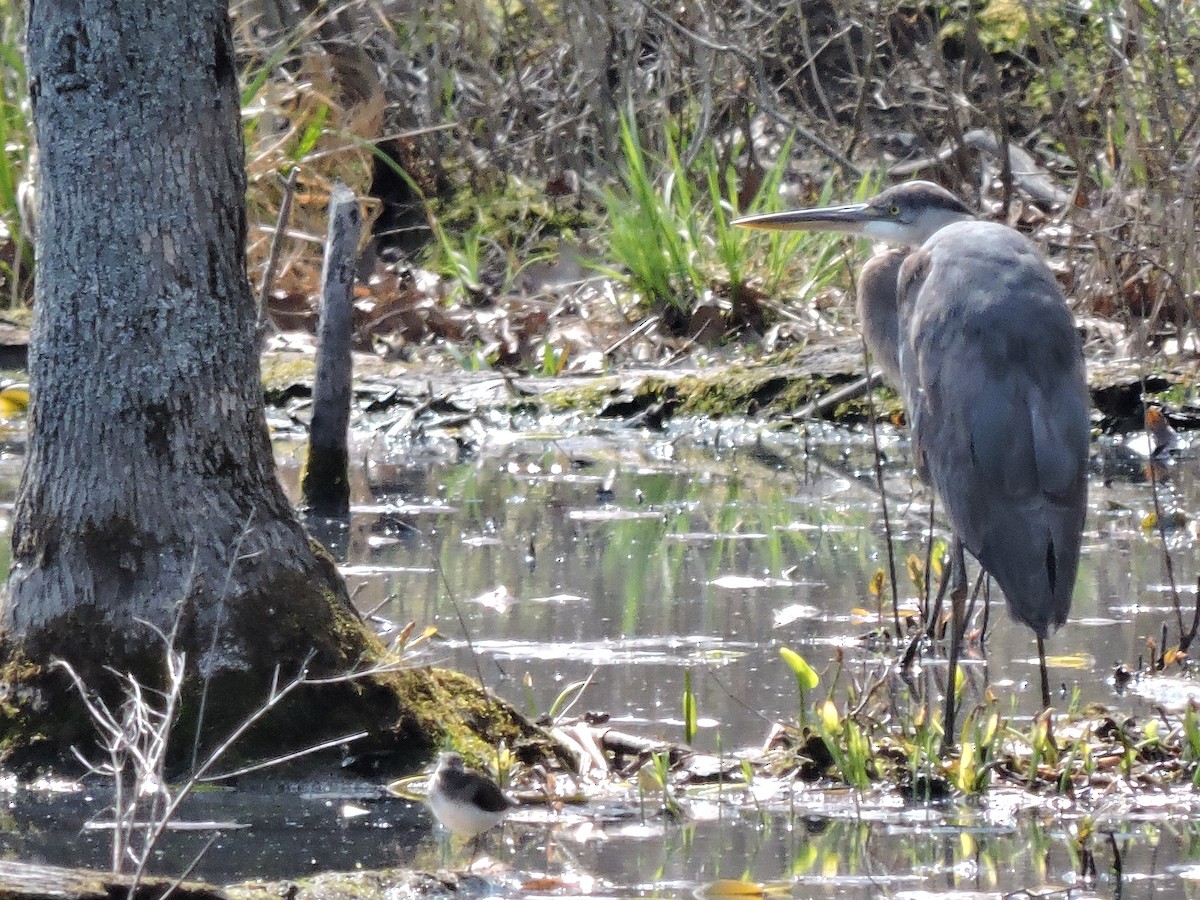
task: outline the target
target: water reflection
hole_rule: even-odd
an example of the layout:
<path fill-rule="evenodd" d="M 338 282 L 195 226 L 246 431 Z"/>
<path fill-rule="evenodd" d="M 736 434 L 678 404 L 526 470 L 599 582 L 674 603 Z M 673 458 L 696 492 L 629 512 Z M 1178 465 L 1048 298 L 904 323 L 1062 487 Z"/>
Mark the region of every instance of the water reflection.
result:
<path fill-rule="evenodd" d="M 890 528 L 885 532 L 874 472 L 875 448 L 866 434 L 817 426 L 765 437 L 749 427 L 696 425 L 665 434 L 626 431 L 543 434 L 481 444 L 456 464 L 420 465 L 379 452 L 361 475 L 346 572 L 359 604 L 399 622 L 435 623 L 446 638 L 420 660 L 481 672 L 491 688 L 534 715 L 549 710 L 565 685 L 591 678 L 580 709 L 604 711 L 622 728 L 680 741 L 683 674 L 690 670 L 702 721 L 697 746 L 715 752 L 760 744 L 772 721 L 796 717 L 795 679 L 777 655 L 781 646 L 797 649 L 823 674 L 821 692 L 879 670 L 895 654 L 861 638 L 879 625 L 869 586 L 892 544 L 902 605 L 918 605 L 917 590 L 906 574 L 909 557 L 925 558 L 929 512 L 925 492 L 913 479 L 903 439 L 889 430 L 881 436 Z M 788 798 L 786 805 L 723 807 L 689 822 L 557 823 L 513 839 L 513 863 L 524 870 L 595 875 L 625 894 L 686 895 L 705 882 L 728 877 L 784 884 L 797 896 L 873 896 L 919 890 L 1013 891 L 1081 888 L 1080 873 L 1093 870 L 1102 888 L 1146 882 L 1191 897 L 1198 828 L 1124 799 L 1100 810 L 1090 839 L 1069 799 L 994 791 L 980 807 L 913 806 L 817 790 Z M 1117 697 L 1108 674 L 1119 661 L 1133 665 L 1175 620 L 1173 589 L 1188 608 L 1195 603 L 1195 531 L 1179 526 L 1168 533 L 1174 589 L 1159 536 L 1144 520 L 1156 506 L 1151 485 L 1136 468 L 1095 480 L 1071 622 L 1048 643 L 1059 706 L 1097 702 L 1144 712 L 1133 697 Z M 1036 657 L 1030 632 L 1010 621 L 997 598 L 985 653 L 975 647 L 963 664 L 970 699 L 995 691 L 1006 714 L 1037 710 Z M 1161 510 L 1196 508 L 1195 469 L 1186 456 L 1156 473 Z M 923 668 L 928 700 L 944 687 L 944 663 L 933 658 Z M 1188 804 L 1174 796 L 1175 815 Z"/>
<path fill-rule="evenodd" d="M 432 457 L 364 439 L 350 527 L 332 531 L 357 606 L 399 624 L 436 625 L 444 637 L 411 658 L 481 673 L 488 686 L 533 715 L 548 711 L 567 684 L 591 678 L 577 711 L 604 711 L 625 731 L 680 741 L 684 673 L 690 670 L 701 719 L 698 747 L 722 753 L 765 742 L 771 722 L 795 718 L 796 681 L 777 653 L 785 645 L 803 654 L 823 676 L 819 694 L 879 670 L 894 654 L 860 638 L 878 626 L 871 577 L 888 562 L 871 442 L 865 434 L 817 426 L 768 436 L 749 426 L 695 424 L 664 433 L 560 429 L 532 434 L 488 432 L 460 445 L 442 439 Z M 705 883 L 729 877 L 781 885 L 794 896 L 899 896 L 909 891 L 1076 889 L 1091 852 L 1102 891 L 1116 892 L 1114 861 L 1120 857 L 1127 896 L 1160 886 L 1169 896 L 1200 896 L 1200 824 L 1119 792 L 1097 812 L 1090 839 L 1070 799 L 995 790 L 980 804 L 904 804 L 891 792 L 865 795 L 800 786 L 757 798 L 738 788 L 691 798 L 690 819 L 520 810 L 493 841 L 491 852 L 523 873 L 544 873 L 564 888 L 610 896 L 690 896 Z M 1118 660 L 1133 664 L 1176 618 L 1158 533 L 1142 526 L 1154 503 L 1148 482 L 1095 481 L 1072 620 L 1049 644 L 1062 703 L 1095 701 L 1135 710 L 1138 700 L 1116 696 L 1107 675 Z M 216 881 L 303 875 L 316 868 L 437 866 L 441 858 L 424 810 L 395 800 L 364 803 L 365 815 L 348 818 L 338 797 L 294 793 L 273 797 L 218 793 L 192 798 L 185 817 L 229 819 L 251 826 L 223 837 L 197 871 Z M 0 856 L 77 865 L 106 865 L 107 841 L 81 825 L 103 813 L 104 798 L 12 795 L 0 841 Z M 1031 713 L 1038 704 L 1032 636 L 996 608 L 985 655 L 976 650 L 964 664 L 970 698 L 992 687 L 1006 711 Z M 928 508 L 897 433 L 882 434 L 890 526 L 902 601 L 916 603 L 916 591 L 906 574 L 909 555 L 923 559 Z M 1195 534 L 1179 526 L 1169 533 L 1175 582 L 1186 604 L 1195 603 Z M 1159 505 L 1165 509 L 1196 509 L 1194 465 L 1186 459 L 1167 470 Z M 173 834 L 158 864 L 164 874 L 179 871 L 206 838 Z M 297 449 L 279 444 L 284 482 L 294 491 L 299 469 Z M 945 666 L 932 659 L 923 668 L 926 690 L 935 697 Z M 1169 798 L 1175 814 L 1193 801 L 1179 794 Z M 0 489 L 16 491 L 11 472 Z"/>
<path fill-rule="evenodd" d="M 666 738 L 681 739 L 678 723 L 684 669 L 691 668 L 701 714 L 710 722 L 697 743 L 708 750 L 752 743 L 767 721 L 796 714 L 795 680 L 778 658 L 779 646 L 792 647 L 832 679 L 838 659 L 853 677 L 874 664 L 873 651 L 860 638 L 880 623 L 872 615 L 882 604 L 868 589 L 875 571 L 890 568 L 868 435 L 820 426 L 765 436 L 749 427 L 696 425 L 663 435 L 628 431 L 516 435 L 481 445 L 458 464 L 414 464 L 371 448 L 372 461 L 361 473 L 354 519 L 349 533 L 346 574 L 357 603 L 399 623 L 436 624 L 446 639 L 421 659 L 475 672 L 477 660 L 487 685 L 529 711 L 547 711 L 564 685 L 595 673 L 583 703 Z M 1115 481 L 1095 484 L 1071 623 L 1048 642 L 1059 703 L 1114 700 L 1107 676 L 1119 661 L 1132 665 L 1175 619 L 1158 534 L 1142 525 L 1153 504 L 1150 485 Z M 925 493 L 912 476 L 903 440 L 888 430 L 882 437 L 891 536 L 902 606 L 920 605 L 907 562 L 925 559 L 928 512 Z M 1012 622 L 997 602 L 984 655 L 977 651 L 966 667 L 1024 713 L 1036 711 L 1036 657 L 1030 631 Z M 1195 564 L 1192 533 L 1181 527 L 1171 535 L 1174 576 L 1185 605 L 1195 604 Z M 1190 465 L 1176 464 L 1160 487 L 1162 508 L 1194 508 L 1195 482 Z M 884 589 L 884 623 L 891 623 L 890 590 Z"/>

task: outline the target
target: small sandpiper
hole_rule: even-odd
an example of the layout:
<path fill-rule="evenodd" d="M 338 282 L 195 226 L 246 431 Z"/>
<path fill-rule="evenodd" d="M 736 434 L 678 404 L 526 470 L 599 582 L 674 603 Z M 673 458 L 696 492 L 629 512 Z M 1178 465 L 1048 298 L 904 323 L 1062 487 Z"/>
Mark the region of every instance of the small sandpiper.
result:
<path fill-rule="evenodd" d="M 514 805 L 502 792 L 496 783 L 487 776 L 465 769 L 462 757 L 455 752 L 444 752 L 439 755 L 438 764 L 428 784 L 427 802 L 437 820 L 452 833 L 461 837 L 474 838 L 498 824 L 508 810 Z"/>

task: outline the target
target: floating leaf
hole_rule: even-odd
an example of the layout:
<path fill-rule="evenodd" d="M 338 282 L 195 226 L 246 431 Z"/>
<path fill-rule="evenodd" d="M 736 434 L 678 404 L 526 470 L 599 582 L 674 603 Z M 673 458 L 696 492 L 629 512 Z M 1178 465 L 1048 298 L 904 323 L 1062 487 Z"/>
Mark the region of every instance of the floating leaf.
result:
<path fill-rule="evenodd" d="M 1076 840 L 1081 847 L 1096 833 L 1095 823 L 1091 816 L 1085 815 L 1080 820 L 1077 826 Z"/>
<path fill-rule="evenodd" d="M 491 590 L 472 598 L 469 602 L 475 603 L 500 613 L 506 612 L 514 598 L 505 585 L 502 584 Z"/>
<path fill-rule="evenodd" d="M 722 575 L 708 583 L 714 586 L 726 589 L 740 589 L 786 587 L 793 586 L 793 582 L 787 579 L 768 577 L 760 577 L 737 575 Z"/>
<path fill-rule="evenodd" d="M 588 523 L 597 523 L 638 520 L 659 519 L 663 517 L 662 512 L 651 510 L 642 510 L 622 509 L 614 507 L 606 507 L 602 508 L 575 509 L 568 512 L 568 518 L 572 521 L 576 521 Z"/>
<path fill-rule="evenodd" d="M 696 892 L 700 898 L 746 897 L 764 897 L 764 889 L 762 884 L 744 881 L 728 879 L 721 879 L 702 886 Z"/>
<path fill-rule="evenodd" d="M 1162 526 L 1167 530 L 1173 530 L 1185 527 L 1189 524 L 1189 518 L 1187 514 L 1180 510 L 1167 511 L 1162 519 Z"/>
<path fill-rule="evenodd" d="M 520 887 L 523 892 L 530 893 L 539 893 L 555 891 L 560 892 L 572 889 L 577 889 L 578 885 L 564 878 L 547 876 L 548 877 L 533 878 L 521 883 Z"/>
<path fill-rule="evenodd" d="M 0 418 L 7 419 L 14 418 L 27 412 L 30 402 L 29 389 L 27 385 L 21 384 L 14 384 L 0 390 Z"/>
<path fill-rule="evenodd" d="M 777 610 L 773 613 L 773 621 L 774 627 L 781 627 L 798 620 L 815 618 L 820 615 L 820 611 L 817 607 L 806 604 L 795 603 Z"/>
<path fill-rule="evenodd" d="M 1095 658 L 1089 655 L 1052 655 L 1046 657 L 1046 663 L 1047 667 L 1084 670 L 1093 668 L 1095 665 Z"/>
<path fill-rule="evenodd" d="M 530 598 L 525 602 L 534 603 L 542 603 L 556 605 L 586 602 L 587 598 L 579 595 L 568 593 L 559 593 L 551 595 Z"/>

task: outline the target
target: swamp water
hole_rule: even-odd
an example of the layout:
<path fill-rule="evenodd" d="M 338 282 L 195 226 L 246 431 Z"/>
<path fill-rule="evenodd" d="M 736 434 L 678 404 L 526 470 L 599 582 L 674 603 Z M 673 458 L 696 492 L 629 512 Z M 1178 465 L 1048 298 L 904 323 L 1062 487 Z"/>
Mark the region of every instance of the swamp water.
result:
<path fill-rule="evenodd" d="M 877 625 L 871 575 L 888 564 L 870 435 L 818 425 L 777 434 L 740 424 L 676 423 L 667 433 L 564 422 L 527 429 L 489 428 L 456 440 L 431 432 L 415 443 L 366 437 L 357 450 L 355 510 L 345 543 L 345 576 L 358 606 L 396 624 L 436 625 L 442 636 L 409 654 L 412 663 L 447 665 L 475 675 L 523 711 L 545 713 L 568 684 L 591 679 L 570 714 L 603 712 L 618 731 L 682 742 L 684 675 L 689 672 L 700 716 L 696 748 L 721 755 L 763 745 L 774 721 L 795 721 L 799 707 L 795 676 L 778 655 L 782 646 L 801 653 L 821 675 L 820 698 L 833 679 L 866 681 L 887 659 L 861 638 Z M 510 872 L 491 875 L 497 892 L 511 895 L 690 896 L 717 879 L 752 879 L 791 896 L 888 896 L 965 891 L 1083 894 L 1076 830 L 1083 818 L 1068 798 L 1002 788 L 980 801 L 905 804 L 891 790 L 856 792 L 767 783 L 713 789 L 688 797 L 688 815 L 677 820 L 627 804 L 516 810 L 485 846 Z M 182 818 L 238 823 L 208 850 L 195 875 L 218 882 L 392 866 L 437 867 L 444 859 L 425 809 L 402 800 L 360 795 L 333 781 L 268 796 L 215 790 L 193 797 Z M 1160 538 L 1142 522 L 1155 505 L 1149 483 L 1095 478 L 1072 620 L 1048 642 L 1056 707 L 1097 701 L 1123 712 L 1147 713 L 1146 704 L 1117 694 L 1110 675 L 1118 661 L 1132 666 L 1175 617 Z M 1181 787 L 1168 794 L 1117 792 L 1092 813 L 1099 895 L 1200 896 L 1200 797 Z M 106 867 L 109 835 L 82 826 L 106 815 L 103 793 L 11 790 L 0 851 L 8 859 Z M 1004 714 L 1029 715 L 1038 709 L 1037 666 L 1032 636 L 995 604 L 986 649 L 963 662 L 969 705 L 990 685 Z M 910 553 L 923 559 L 928 508 L 910 471 L 905 442 L 889 431 L 881 433 L 891 534 L 902 601 L 916 596 L 906 568 Z M 1195 459 L 1186 450 L 1159 488 L 1163 509 L 1196 510 Z M 1189 615 L 1196 581 L 1195 535 L 1182 526 L 1168 533 L 1175 579 Z M 174 832 L 155 863 L 157 873 L 178 873 L 208 839 L 208 832 Z M 285 434 L 278 444 L 283 479 L 294 492 L 301 451 Z M 935 699 L 945 662 L 936 657 L 921 664 Z M 8 460 L 0 486 L 11 497 L 20 460 Z M 451 860 L 461 868 L 470 854 L 456 843 Z M 1110 871 L 1118 853 L 1123 875 Z"/>

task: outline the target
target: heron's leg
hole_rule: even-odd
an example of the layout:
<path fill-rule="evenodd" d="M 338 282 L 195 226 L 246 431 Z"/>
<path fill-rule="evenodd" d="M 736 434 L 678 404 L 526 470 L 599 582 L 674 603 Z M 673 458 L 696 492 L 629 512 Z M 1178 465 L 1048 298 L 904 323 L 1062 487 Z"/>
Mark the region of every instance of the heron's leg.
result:
<path fill-rule="evenodd" d="M 911 667 L 922 642 L 926 637 L 925 632 L 918 630 L 912 636 L 904 653 L 901 658 L 900 671 L 903 677 L 907 677 L 911 671 Z"/>
<path fill-rule="evenodd" d="M 921 602 L 921 609 L 923 620 L 927 624 L 935 619 L 935 616 L 931 616 L 931 603 L 929 579 L 932 568 L 932 555 L 934 540 L 933 532 L 934 526 L 934 513 L 936 505 L 936 496 L 931 494 L 925 558 L 925 574 Z M 942 586 L 939 585 L 938 603 L 940 603 Z M 933 634 L 932 630 L 928 630 L 927 635 L 932 638 Z"/>
<path fill-rule="evenodd" d="M 953 583 L 956 588 L 960 579 L 965 580 L 965 569 L 955 570 L 955 555 L 952 547 L 949 562 L 939 583 L 937 592 L 932 603 L 932 609 L 927 609 L 926 636 L 932 640 L 937 638 L 937 629 L 943 601 L 948 590 L 951 586 L 951 578 L 955 579 Z"/>
<path fill-rule="evenodd" d="M 973 588 L 970 594 L 970 600 L 964 616 L 964 629 L 966 624 L 973 620 L 975 610 L 976 602 L 985 584 L 986 573 L 981 569 L 978 575 Z M 981 631 L 981 645 L 983 639 Z M 985 605 L 985 615 L 987 608 Z M 986 620 L 984 626 L 986 629 Z"/>
<path fill-rule="evenodd" d="M 950 573 L 946 572 L 941 579 L 936 593 L 931 604 L 931 608 L 927 610 L 927 617 L 925 631 L 925 636 L 931 640 L 937 640 L 937 628 L 940 617 L 941 606 L 949 583 Z"/>
<path fill-rule="evenodd" d="M 952 542 L 951 557 L 951 565 L 954 569 L 954 583 L 950 593 L 952 613 L 952 628 L 947 681 L 945 710 L 943 716 L 943 735 L 942 748 L 944 753 L 956 744 L 957 672 L 963 634 L 965 627 L 965 604 L 967 593 L 967 585 L 964 556 L 961 542 L 956 535 Z"/>
<path fill-rule="evenodd" d="M 1041 681 L 1043 710 L 1049 708 L 1051 701 L 1044 647 L 1044 640 L 1040 635 L 1036 637 L 1039 662 L 1039 666 Z"/>
<path fill-rule="evenodd" d="M 984 606 L 981 629 L 980 630 L 980 646 L 983 647 L 986 641 L 987 629 L 990 622 L 990 579 L 984 582 Z"/>

